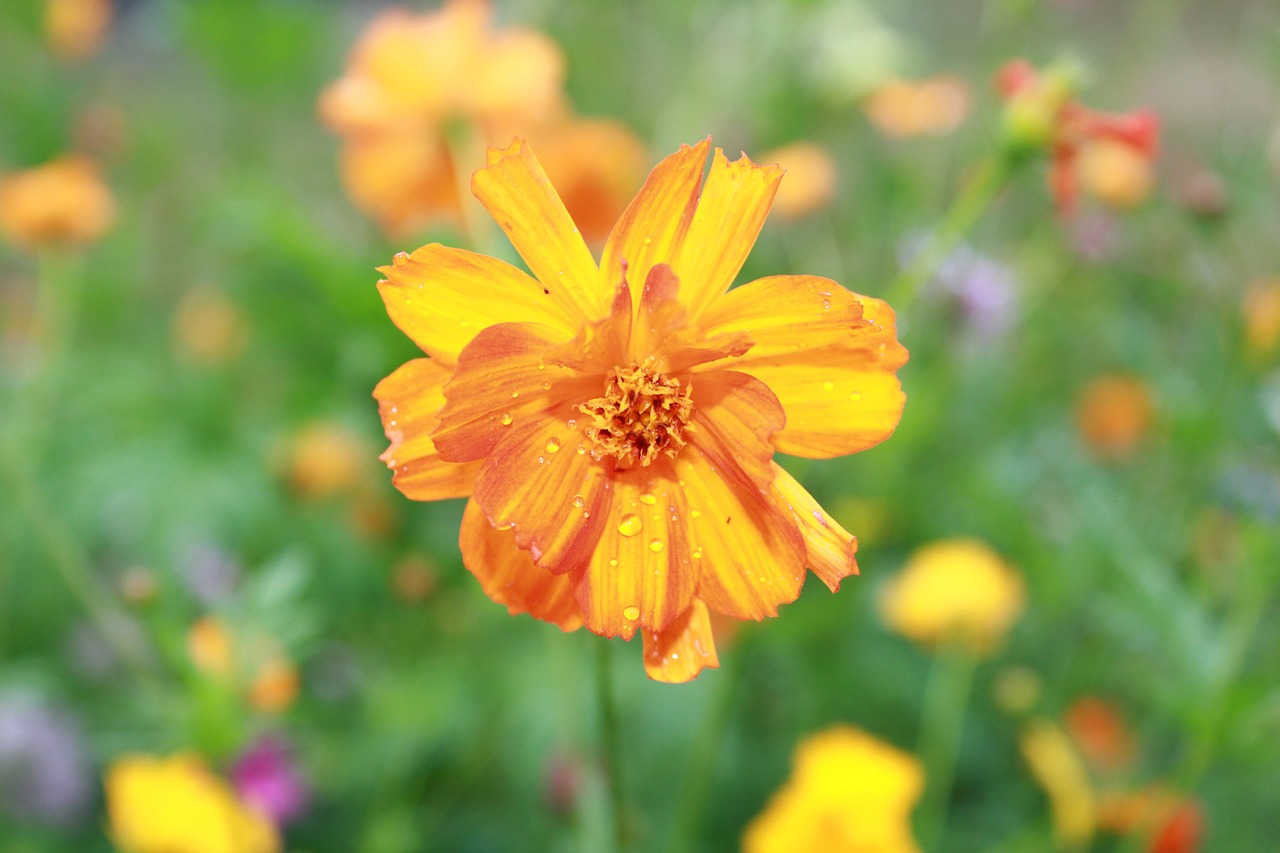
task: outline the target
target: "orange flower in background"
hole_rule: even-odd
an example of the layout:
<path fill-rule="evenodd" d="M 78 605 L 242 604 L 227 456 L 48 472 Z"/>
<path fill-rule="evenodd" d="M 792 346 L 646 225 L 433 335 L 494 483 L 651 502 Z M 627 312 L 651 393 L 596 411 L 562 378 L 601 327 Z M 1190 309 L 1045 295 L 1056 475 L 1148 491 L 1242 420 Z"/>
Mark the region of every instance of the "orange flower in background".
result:
<path fill-rule="evenodd" d="M 47 0 L 45 8 L 45 34 L 51 51 L 60 58 L 67 60 L 77 60 L 85 58 L 97 52 L 111 23 L 113 11 L 111 0 Z"/>
<path fill-rule="evenodd" d="M 917 853 L 920 849 L 912 834 L 910 813 L 924 790 L 924 771 L 916 758 L 851 727 L 839 726 L 807 738 L 797 747 L 791 779 L 772 797 L 764 812 L 748 825 L 742 840 L 743 853 Z"/>
<path fill-rule="evenodd" d="M 774 201 L 773 211 L 775 215 L 788 220 L 800 218 L 829 206 L 835 194 L 838 175 L 837 167 L 830 153 L 823 146 L 804 141 L 793 143 L 766 153 L 760 160 L 765 163 L 775 163 L 786 169 L 786 180 L 781 183 Z"/>
<path fill-rule="evenodd" d="M 280 713 L 288 709 L 296 699 L 301 685 L 299 673 L 276 639 L 267 635 L 251 633 L 233 636 L 224 622 L 213 616 L 204 616 L 191 625 L 187 635 L 187 649 L 193 665 L 202 673 L 215 679 L 234 682 L 242 689 L 250 707 L 264 713 Z"/>
<path fill-rule="evenodd" d="M 1197 801 L 1158 785 L 1153 785 L 1136 791 L 1106 796 L 1101 803 L 1099 821 L 1101 827 L 1117 834 L 1143 833 L 1151 839 L 1146 853 L 1195 853 L 1200 850 L 1205 830 L 1205 816 L 1202 808 Z"/>
<path fill-rule="evenodd" d="M 960 78 L 945 75 L 916 81 L 892 80 L 873 92 L 863 105 L 870 120 L 884 135 L 895 138 L 907 138 L 923 136 L 944 136 L 955 130 L 968 116 L 970 109 L 970 95 L 967 83 Z"/>
<path fill-rule="evenodd" d="M 170 757 L 126 756 L 113 763 L 105 776 L 105 790 L 111 840 L 125 853 L 274 853 L 280 849 L 280 839 L 268 818 L 251 805 L 241 801 L 229 784 L 210 770 L 200 758 L 187 753 Z"/>
<path fill-rule="evenodd" d="M 1123 716 L 1113 704 L 1093 695 L 1079 698 L 1070 705 L 1065 714 L 1066 728 L 1090 765 L 1100 771 L 1110 773 L 1121 770 L 1131 765 L 1137 752 L 1135 740 Z"/>
<path fill-rule="evenodd" d="M 98 239 L 108 231 L 115 219 L 115 205 L 110 191 L 102 180 L 98 166 L 86 157 L 67 156 L 32 169 L 0 177 L 0 233 L 13 244 L 29 250 L 66 243 L 86 243 Z"/>
<path fill-rule="evenodd" d="M 1025 605 L 1024 585 L 1021 577 L 996 552 L 978 540 L 954 539 L 937 542 L 916 550 L 900 573 L 886 585 L 880 603 L 881 616 L 891 629 L 916 642 L 929 646 L 949 641 L 958 642 L 973 654 L 984 655 L 992 652 L 1021 614 Z"/>
<path fill-rule="evenodd" d="M 1019 739 L 1020 750 L 1034 777 L 1049 798 L 1055 837 L 1062 846 L 1071 847 L 1087 844 L 1093 836 L 1098 823 L 1098 804 L 1086 770 L 1066 733 L 1056 725 L 1045 720 L 1035 720 L 1025 728 Z"/>
<path fill-rule="evenodd" d="M 1244 295 L 1242 303 L 1242 315 L 1246 350 L 1250 358 L 1259 361 L 1264 360 L 1276 351 L 1280 341 L 1280 279 L 1257 281 L 1250 286 Z"/>
<path fill-rule="evenodd" d="M 1154 404 L 1146 384 L 1137 378 L 1118 375 L 1107 375 L 1092 380 L 1083 391 L 1077 403 L 1076 420 L 1080 435 L 1097 456 L 1106 461 L 1120 461 L 1132 453 L 1148 432 L 1154 419 Z"/>
<path fill-rule="evenodd" d="M 1111 138 L 1100 138 L 1087 141 L 1081 148 L 1078 167 L 1081 185 L 1089 194 L 1112 207 L 1123 208 L 1136 207 L 1150 196 L 1156 183 L 1151 157 L 1128 144 Z"/>
<path fill-rule="evenodd" d="M 1048 180 L 1059 212 L 1070 215 L 1077 207 L 1080 193 L 1082 152 L 1091 144 L 1106 142 L 1118 145 L 1149 166 L 1157 154 L 1160 123 L 1157 115 L 1148 109 L 1121 114 L 1104 113 L 1085 107 L 1076 99 L 1074 82 L 1065 71 L 1053 69 L 1041 72 L 1023 58 L 1007 62 L 997 73 L 996 85 L 1006 102 L 1006 131 L 1011 143 L 1019 148 L 1049 148 L 1052 158 Z M 1137 177 L 1131 157 L 1121 165 L 1113 149 L 1109 162 L 1091 164 L 1090 177 L 1094 188 L 1102 187 L 1104 200 L 1115 203 L 1145 196 L 1149 189 L 1142 186 L 1144 178 Z M 1105 177 L 1099 174 L 1099 165 L 1109 168 Z M 1129 174 L 1121 176 L 1116 169 L 1124 169 Z"/>
<path fill-rule="evenodd" d="M 775 451 L 822 459 L 863 450 L 889 437 L 905 402 L 895 372 L 908 357 L 894 335 L 894 313 L 881 301 L 857 296 L 829 280 L 810 276 L 764 277 L 728 292 L 765 219 L 782 171 L 716 153 L 704 184 L 710 140 L 682 149 L 659 164 L 609 236 L 598 265 L 527 143 L 518 141 L 493 151 L 471 182 L 476 195 L 506 232 L 534 276 L 492 258 L 432 244 L 396 257 L 379 286 L 390 317 L 429 355 L 395 370 L 374 391 L 391 445 L 383 456 L 403 494 L 422 501 L 470 495 L 459 538 L 464 561 L 493 600 L 570 630 L 583 626 L 604 637 L 643 635 L 646 671 L 657 680 L 684 681 L 717 664 L 708 611 L 760 620 L 799 595 L 807 565 L 832 589 L 856 570 L 856 543 L 772 457 Z"/>

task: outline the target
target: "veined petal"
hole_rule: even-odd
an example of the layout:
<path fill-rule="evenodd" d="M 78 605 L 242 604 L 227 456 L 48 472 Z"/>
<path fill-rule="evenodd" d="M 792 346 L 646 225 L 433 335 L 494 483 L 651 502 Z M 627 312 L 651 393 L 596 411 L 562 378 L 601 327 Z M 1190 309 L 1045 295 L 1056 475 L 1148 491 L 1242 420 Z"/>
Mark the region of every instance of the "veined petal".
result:
<path fill-rule="evenodd" d="M 748 374 L 727 370 L 717 370 L 696 374 L 693 383 L 695 404 L 691 435 L 692 442 L 734 487 L 750 492 L 766 488 L 773 478 L 772 462 L 773 448 L 769 437 L 784 427 L 785 417 L 778 399 L 764 383 Z"/>
<path fill-rule="evenodd" d="M 769 358 L 853 340 L 856 329 L 870 325 L 863 317 L 863 306 L 858 297 L 832 280 L 823 277 L 782 275 L 755 280 L 730 291 L 714 301 L 697 318 L 705 339 L 712 342 L 744 335 L 752 342 L 749 359 Z"/>
<path fill-rule="evenodd" d="M 773 462 L 775 494 L 784 508 L 793 514 L 803 537 L 806 551 L 806 565 L 834 592 L 838 591 L 842 578 L 860 573 L 856 562 L 857 539 L 827 514 L 814 498 L 782 467 Z"/>
<path fill-rule="evenodd" d="M 546 359 L 545 354 L 567 341 L 562 334 L 552 327 L 529 323 L 504 323 L 482 329 L 460 354 L 457 367 L 444 389 L 446 402 L 440 413 L 440 424 L 432 437 L 442 457 L 450 461 L 466 462 L 486 457 L 510 426 L 527 414 L 544 411 L 562 399 L 589 399 L 589 393 L 597 393 L 594 383 L 586 384 L 576 372 Z"/>
<path fill-rule="evenodd" d="M 610 234 L 601 257 L 600 275 L 604 287 L 611 289 L 625 279 L 630 283 L 635 305 L 641 304 L 643 287 L 653 265 L 671 261 L 677 254 L 693 218 L 710 143 L 709 138 L 693 146 L 682 145 L 676 153 L 665 158 L 652 171 L 640 191 L 623 213 Z"/>
<path fill-rule="evenodd" d="M 522 138 L 517 138 L 505 149 L 489 148 L 487 166 L 475 172 L 471 183 L 473 192 L 498 223 L 540 283 L 546 294 L 577 327 L 604 316 L 613 290 L 600 285 L 597 267 L 590 251 L 536 158 Z"/>
<path fill-rule="evenodd" d="M 689 608 L 661 632 L 643 631 L 645 671 L 649 677 L 659 682 L 680 683 L 692 680 L 705 668 L 717 668 L 719 664 L 713 637 L 708 609 L 700 599 L 694 598 Z"/>
<path fill-rule="evenodd" d="M 682 491 L 668 461 L 664 457 L 651 466 L 618 471 L 604 485 L 612 500 L 605 510 L 601 535 L 589 564 L 577 573 L 579 598 L 587 627 L 598 635 L 631 637 L 636 630 L 662 631 L 689 607 L 698 579 L 698 557 L 693 554 L 687 533 L 689 517 Z"/>
<path fill-rule="evenodd" d="M 786 425 L 771 438 L 777 451 L 810 458 L 827 458 L 865 450 L 890 436 L 899 422 L 905 398 L 895 373 L 907 360 L 907 351 L 896 341 L 893 312 L 884 301 L 859 296 L 865 322 L 850 328 L 844 341 L 808 347 L 807 340 L 823 341 L 826 336 L 819 324 L 796 326 L 790 348 L 777 338 L 774 345 L 754 347 L 734 362 L 734 367 L 763 381 L 778 398 L 786 414 Z"/>
<path fill-rule="evenodd" d="M 512 530 L 499 531 L 489 524 L 482 509 L 473 501 L 468 501 L 461 525 L 460 547 L 465 565 L 477 578 L 486 594 L 495 601 L 506 606 L 511 614 L 528 613 L 536 618 L 556 624 L 564 631 L 573 631 L 582 626 L 582 618 L 571 579 L 568 575 L 559 575 L 535 565 L 530 554 L 517 546 Z"/>
<path fill-rule="evenodd" d="M 738 489 L 718 471 L 696 446 L 687 446 L 673 462 L 687 508 L 683 522 L 701 572 L 697 595 L 712 609 L 735 618 L 759 620 L 777 613 L 777 605 L 792 601 L 798 596 L 804 581 L 805 544 L 794 518 L 783 511 L 766 491 Z"/>
<path fill-rule="evenodd" d="M 393 472 L 393 484 L 409 498 L 426 501 L 469 496 L 473 490 L 480 463 L 451 463 L 441 459 L 430 436 L 438 422 L 438 411 L 446 404 L 442 387 L 452 373 L 449 368 L 432 359 L 422 358 L 406 363 L 380 382 L 374 392 L 390 447 L 380 457 Z"/>
<path fill-rule="evenodd" d="M 762 166 L 754 163 L 744 155 L 737 161 L 729 162 L 721 149 L 716 149 L 712 165 L 695 212 L 673 267 L 682 282 L 682 297 L 693 317 L 729 288 L 754 244 L 766 218 L 784 171 L 777 165 Z"/>
<path fill-rule="evenodd" d="M 587 455 L 591 442 L 579 426 L 569 427 L 576 414 L 567 404 L 558 410 L 524 415 L 503 433 L 483 465 L 475 486 L 474 500 L 485 512 L 490 523 L 498 528 L 513 524 L 516 544 L 529 552 L 535 562 L 558 574 L 584 565 L 591 558 L 608 515 L 610 495 L 605 487 L 613 469 Z"/>
<path fill-rule="evenodd" d="M 565 338 L 573 337 L 576 327 L 560 307 L 551 301 L 538 283 L 517 268 L 490 257 L 430 243 L 409 254 L 399 253 L 390 265 L 379 269 L 388 278 L 377 285 L 392 321 L 428 354 L 449 362 L 456 362 L 463 348 L 484 328 L 499 323 L 525 322 L 542 324 Z"/>

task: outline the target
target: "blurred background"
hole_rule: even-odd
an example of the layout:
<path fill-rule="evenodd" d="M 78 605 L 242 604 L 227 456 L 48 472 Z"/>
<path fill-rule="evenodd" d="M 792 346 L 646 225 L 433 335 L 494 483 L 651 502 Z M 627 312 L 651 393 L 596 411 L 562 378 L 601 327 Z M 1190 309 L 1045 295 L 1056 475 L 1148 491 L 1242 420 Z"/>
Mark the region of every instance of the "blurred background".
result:
<path fill-rule="evenodd" d="M 1257 852 L 1277 849 L 1280 778 L 1280 251 L 1275 236 L 1280 163 L 1280 8 L 1264 0 L 967 0 L 963 2 L 498 0 L 474 30 L 434 4 L 279 0 L 3 0 L 0 24 L 0 851 L 604 851 L 612 842 L 598 746 L 592 635 L 507 615 L 461 566 L 456 537 L 463 502 L 414 503 L 392 488 L 372 387 L 418 351 L 388 320 L 373 284 L 393 254 L 434 240 L 517 259 L 462 191 L 484 148 L 526 133 L 595 246 L 658 159 L 699 138 L 789 169 L 779 201 L 740 277 L 813 273 L 893 303 L 911 360 L 899 374 L 909 399 L 897 434 L 876 449 L 832 461 L 781 460 L 859 541 L 861 573 L 833 596 L 814 580 L 777 618 L 718 636 L 722 667 L 676 687 L 644 679 L 638 644 L 615 643 L 624 789 L 635 850 L 785 850 L 743 835 L 764 814 L 810 826 L 776 792 L 818 803 L 832 792 L 791 767 L 794 748 L 815 733 L 847 725 L 894 749 L 926 781 L 864 821 L 898 821 L 893 841 L 825 850 Z M 1040 127 L 992 83 L 1001 66 L 1022 56 L 1060 86 L 1060 99 L 1117 115 L 1148 109 L 1160 118 L 1159 149 Z M 1047 181 L 1055 162 L 1072 173 L 1074 197 Z M 967 195 L 994 161 L 1002 180 Z"/>

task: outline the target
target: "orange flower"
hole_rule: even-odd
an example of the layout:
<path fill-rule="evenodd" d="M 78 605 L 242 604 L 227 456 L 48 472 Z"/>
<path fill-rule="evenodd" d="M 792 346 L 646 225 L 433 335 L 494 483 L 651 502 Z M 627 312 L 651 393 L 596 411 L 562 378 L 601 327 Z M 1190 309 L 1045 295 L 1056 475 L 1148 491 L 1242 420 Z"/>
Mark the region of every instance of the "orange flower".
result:
<path fill-rule="evenodd" d="M 1154 416 L 1154 406 L 1146 384 L 1135 378 L 1117 375 L 1107 375 L 1092 380 L 1084 390 L 1078 402 L 1076 416 L 1078 431 L 1099 458 L 1109 461 L 1118 461 L 1130 455 L 1137 447 L 1150 427 Z"/>
<path fill-rule="evenodd" d="M 719 149 L 703 185 L 709 139 L 661 161 L 613 230 L 598 265 L 524 139 L 489 151 L 488 165 L 473 176 L 473 190 L 510 238 L 534 276 L 492 258 L 434 244 L 395 257 L 379 287 L 391 319 L 431 356 L 406 363 L 375 389 L 390 447 L 383 455 L 402 493 L 425 501 L 469 495 L 460 541 L 464 561 L 493 600 L 571 631 L 583 625 L 603 637 L 643 635 L 646 671 L 658 680 L 685 681 L 716 662 L 708 611 L 760 620 L 800 594 L 806 564 L 831 588 L 856 570 L 854 538 L 831 519 L 802 487 L 771 459 L 775 451 L 822 459 L 866 449 L 894 432 L 904 400 L 895 372 L 908 357 L 894 336 L 894 314 L 884 302 L 854 295 L 830 280 L 809 276 L 766 277 L 728 292 L 764 221 L 782 169 L 727 159 Z"/>
<path fill-rule="evenodd" d="M 1088 140 L 1081 148 L 1078 167 L 1080 182 L 1087 192 L 1106 204 L 1118 208 L 1134 208 L 1150 196 L 1156 181 L 1150 156 L 1128 144 L 1109 137 Z"/>
<path fill-rule="evenodd" d="M 1246 291 L 1242 303 L 1242 313 L 1246 350 L 1249 357 L 1257 362 L 1265 361 L 1280 346 L 1280 279 L 1255 281 Z"/>
<path fill-rule="evenodd" d="M 837 180 L 837 167 L 829 152 L 818 144 L 801 141 L 770 151 L 761 158 L 764 163 L 776 163 L 786 169 L 786 179 L 779 187 L 773 209 L 774 215 L 788 220 L 800 218 L 828 206 L 834 197 Z"/>
<path fill-rule="evenodd" d="M 807 738 L 796 749 L 792 776 L 745 831 L 741 848 L 747 853 L 919 853 L 920 849 L 911 832 L 910 812 L 924 790 L 924 774 L 918 759 L 851 727 L 838 726 Z"/>
<path fill-rule="evenodd" d="M 559 109 L 565 61 L 558 47 L 539 33 L 519 28 L 491 30 L 489 5 L 481 0 L 448 0 L 441 10 L 421 15 L 393 8 L 375 18 L 354 49 L 347 73 L 321 95 L 320 114 L 329 126 L 346 137 L 342 159 L 342 177 L 354 201 L 390 232 L 401 232 L 435 218 L 460 218 L 462 200 L 457 192 L 454 168 L 445 139 L 446 125 L 458 119 L 488 140 L 520 129 Z"/>
<path fill-rule="evenodd" d="M 1107 772 L 1114 772 L 1125 768 L 1133 762 L 1136 752 L 1134 739 L 1124 718 L 1114 705 L 1098 697 L 1084 696 L 1072 703 L 1065 713 L 1066 727 L 1081 752 L 1092 767 Z"/>
<path fill-rule="evenodd" d="M 886 136 L 901 138 L 924 136 L 943 136 L 953 131 L 962 123 L 969 113 L 970 99 L 968 87 L 964 81 L 956 77 L 943 75 L 918 81 L 891 80 L 869 96 L 864 106 L 869 119 Z"/>
<path fill-rule="evenodd" d="M 98 50 L 112 19 L 112 5 L 110 0 L 48 0 L 45 9 L 45 28 L 47 41 L 52 52 L 62 59 L 75 60 L 86 58 Z"/>
<path fill-rule="evenodd" d="M 1076 99 L 1072 82 L 1066 73 L 1052 70 L 1040 72 L 1024 59 L 1007 62 L 998 72 L 996 85 L 1006 101 L 1006 125 L 1011 142 L 1019 147 L 1048 148 L 1051 152 L 1050 185 L 1059 213 L 1073 213 L 1078 203 L 1081 153 L 1088 143 L 1106 140 L 1119 145 L 1148 164 L 1156 157 L 1160 120 L 1153 111 L 1143 110 L 1122 114 L 1105 113 L 1086 108 Z M 1105 192 L 1124 190 L 1131 197 L 1139 187 L 1129 177 L 1130 187 L 1107 186 Z M 1132 172 L 1132 163 L 1126 163 L 1125 168 Z"/>
<path fill-rule="evenodd" d="M 115 218 L 115 205 L 109 190 L 102 181 L 97 165 L 86 157 L 68 156 L 35 168 L 0 178 L 0 234 L 16 245 L 29 249 L 36 249 L 50 244 L 90 242 L 99 238 L 108 231 Z"/>

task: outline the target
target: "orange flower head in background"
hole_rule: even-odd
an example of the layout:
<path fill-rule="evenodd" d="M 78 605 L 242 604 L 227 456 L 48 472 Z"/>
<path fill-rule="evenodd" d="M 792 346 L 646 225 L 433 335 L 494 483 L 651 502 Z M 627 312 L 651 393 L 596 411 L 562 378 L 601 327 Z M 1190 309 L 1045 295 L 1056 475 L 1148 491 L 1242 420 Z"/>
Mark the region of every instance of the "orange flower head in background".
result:
<path fill-rule="evenodd" d="M 1087 178 L 1105 201 L 1122 206 L 1135 204 L 1150 193 L 1150 177 L 1133 158 L 1149 167 L 1157 154 L 1160 125 L 1158 116 L 1148 109 L 1121 114 L 1106 113 L 1087 108 L 1077 100 L 1072 75 L 1061 69 L 1038 70 L 1023 58 L 1008 62 L 997 72 L 996 85 L 1006 103 L 1006 132 L 1010 143 L 1019 149 L 1049 149 L 1051 156 L 1049 182 L 1059 213 L 1071 214 L 1079 203 L 1082 165 L 1088 169 Z M 1095 145 L 1103 145 L 1103 154 L 1094 153 L 1082 164 L 1082 152 Z M 1108 145 L 1120 146 L 1127 154 L 1120 154 Z"/>
<path fill-rule="evenodd" d="M 1280 279 L 1256 280 L 1245 292 L 1241 306 L 1245 347 L 1247 356 L 1255 362 L 1264 362 L 1280 348 Z"/>
<path fill-rule="evenodd" d="M 779 187 L 772 209 L 775 216 L 787 220 L 798 219 L 828 207 L 834 198 L 838 176 L 836 163 L 827 149 L 815 143 L 800 141 L 770 151 L 761 158 L 763 162 L 778 164 L 786 170 L 786 179 Z"/>
<path fill-rule="evenodd" d="M 887 136 L 900 139 L 924 136 L 944 136 L 955 130 L 968 116 L 970 108 L 970 95 L 968 85 L 960 78 L 945 75 L 916 81 L 896 79 L 890 81 L 869 95 L 864 105 L 868 117 L 878 130 Z"/>
<path fill-rule="evenodd" d="M 1150 430 L 1155 417 L 1155 406 L 1147 384 L 1137 378 L 1123 375 L 1104 375 L 1094 379 L 1084 388 L 1077 403 L 1076 422 L 1079 434 L 1097 457 L 1108 462 L 1122 461 L 1134 452 Z"/>
<path fill-rule="evenodd" d="M 45 33 L 50 50 L 59 58 L 71 61 L 83 59 L 97 52 L 110 26 L 113 14 L 112 0 L 47 0 L 45 8 Z"/>
<path fill-rule="evenodd" d="M 882 618 L 891 629 L 920 644 L 933 646 L 946 642 L 957 642 L 976 655 L 990 655 L 1022 613 L 1026 601 L 1022 577 L 986 544 L 974 539 L 954 539 L 937 542 L 914 551 L 901 573 L 887 584 L 880 602 Z"/>
<path fill-rule="evenodd" d="M 281 848 L 279 837 L 268 818 L 252 806 L 241 801 L 226 781 L 213 773 L 200 758 L 186 753 L 170 757 L 126 756 L 114 762 L 106 773 L 105 789 L 110 835 L 115 844 L 126 853 L 275 853 Z"/>
<path fill-rule="evenodd" d="M 924 772 L 918 759 L 849 726 L 838 726 L 807 738 L 797 747 L 791 779 L 774 794 L 763 812 L 748 825 L 741 845 L 745 853 L 919 853 L 920 848 L 912 835 L 910 813 L 924 789 Z"/>
<path fill-rule="evenodd" d="M 102 180 L 98 166 L 86 157 L 68 156 L 25 171 L 0 176 L 0 235 L 15 245 L 29 250 L 69 243 L 88 243 L 100 238 L 110 229 L 115 219 L 115 204 L 110 191 Z"/>
<path fill-rule="evenodd" d="M 582 626 L 605 637 L 644 637 L 646 671 L 657 680 L 685 681 L 717 662 L 708 613 L 760 620 L 799 595 L 807 565 L 832 589 L 856 570 L 856 543 L 772 457 L 775 450 L 816 459 L 862 451 L 891 435 L 905 402 L 895 371 L 906 361 L 889 306 L 814 276 L 773 276 L 729 290 L 762 226 L 783 170 L 716 154 L 703 182 L 710 141 L 683 147 L 658 165 L 611 233 L 598 264 L 528 145 L 519 138 L 505 149 L 492 149 L 471 185 L 532 271 L 532 276 L 493 258 L 435 244 L 395 257 L 379 287 L 391 319 L 428 354 L 396 370 L 375 389 L 390 447 L 383 456 L 401 492 L 420 501 L 469 496 L 459 539 L 464 562 L 493 600 L 571 631 Z"/>
<path fill-rule="evenodd" d="M 1137 754 L 1136 741 L 1123 715 L 1114 704 L 1097 696 L 1082 696 L 1074 701 L 1067 709 L 1064 720 L 1067 730 L 1080 751 L 1092 768 L 1101 773 L 1113 773 L 1124 770 L 1131 766 Z"/>

